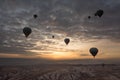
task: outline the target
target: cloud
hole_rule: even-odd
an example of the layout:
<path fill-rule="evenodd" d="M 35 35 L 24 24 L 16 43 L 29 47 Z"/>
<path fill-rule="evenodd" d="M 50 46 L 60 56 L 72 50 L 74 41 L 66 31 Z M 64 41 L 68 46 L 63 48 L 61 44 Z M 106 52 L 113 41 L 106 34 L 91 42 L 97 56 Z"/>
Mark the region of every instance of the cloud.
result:
<path fill-rule="evenodd" d="M 57 46 L 63 46 L 62 40 L 63 42 L 64 37 L 68 36 L 74 39 L 79 39 L 83 41 L 90 41 L 96 39 L 107 39 L 117 42 L 115 41 L 120 42 L 120 29 L 119 24 L 120 18 L 119 13 L 120 15 L 119 7 L 120 9 L 120 2 L 119 0 L 113 1 L 115 0 L 94 0 L 91 2 L 88 0 L 34 0 L 36 1 L 30 0 L 15 0 L 11 1 L 7 0 L 1 0 L 0 3 L 0 23 L 1 21 L 0 28 L 0 53 L 14 53 L 19 54 L 26 53 L 26 50 L 33 50 L 37 49 L 42 50 L 51 50 L 51 46 L 59 45 Z M 25 39 L 23 34 L 22 32 L 22 28 L 26 26 L 31 27 L 33 31 L 28 40 Z M 101 19 L 93 16 L 93 14 L 99 9 L 103 9 L 105 13 L 104 14 Z M 38 14 L 38 18 L 36 19 L 33 18 L 33 14 Z M 51 40 L 51 35 L 55 35 L 55 40 Z M 88 16 L 90 15 L 93 17 L 89 20 L 87 19 L 87 15 Z M 36 42 L 40 42 L 39 47 L 34 47 L 36 46 Z"/>
<path fill-rule="evenodd" d="M 80 56 L 90 56 L 92 55 L 86 54 L 80 54 Z"/>

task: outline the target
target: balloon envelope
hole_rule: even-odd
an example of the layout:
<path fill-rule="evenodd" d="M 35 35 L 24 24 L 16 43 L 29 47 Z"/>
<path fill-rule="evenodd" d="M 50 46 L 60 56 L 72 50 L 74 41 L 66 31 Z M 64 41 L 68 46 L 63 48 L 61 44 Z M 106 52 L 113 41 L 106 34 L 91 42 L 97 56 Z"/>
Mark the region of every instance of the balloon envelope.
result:
<path fill-rule="evenodd" d="M 104 65 L 106 64 L 102 63 L 102 67 L 106 66 Z"/>
<path fill-rule="evenodd" d="M 54 36 L 53 34 L 52 38 L 56 37 Z"/>
<path fill-rule="evenodd" d="M 31 28 L 28 27 L 24 27 L 23 30 L 23 32 L 27 38 L 31 33 L 32 32 Z"/>
<path fill-rule="evenodd" d="M 89 52 L 91 53 L 94 58 L 97 54 L 98 52 L 98 49 L 94 47 L 92 48 L 90 48 Z"/>
<path fill-rule="evenodd" d="M 88 16 L 88 19 L 92 18 L 90 17 L 92 16 Z"/>
<path fill-rule="evenodd" d="M 37 14 L 35 14 L 32 16 L 36 19 L 38 17 Z"/>
<path fill-rule="evenodd" d="M 69 38 L 65 38 L 64 41 L 66 44 L 67 46 L 70 41 L 70 39 Z"/>
<path fill-rule="evenodd" d="M 96 11 L 98 12 L 95 13 L 95 16 L 97 16 L 101 17 L 103 15 L 104 11 L 100 9 Z"/>

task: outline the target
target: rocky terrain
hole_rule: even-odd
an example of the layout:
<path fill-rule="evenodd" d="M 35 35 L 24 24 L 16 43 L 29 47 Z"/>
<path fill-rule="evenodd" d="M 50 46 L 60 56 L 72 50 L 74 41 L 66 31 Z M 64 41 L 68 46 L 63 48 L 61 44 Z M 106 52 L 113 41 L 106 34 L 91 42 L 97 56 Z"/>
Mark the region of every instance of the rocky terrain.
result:
<path fill-rule="evenodd" d="M 62 64 L 42 64 L 40 65 L 34 65 L 18 66 L 0 66 L 0 80 L 120 80 L 120 65 L 109 65 L 111 64 L 103 66 L 99 64 L 95 65 L 78 65 Z"/>

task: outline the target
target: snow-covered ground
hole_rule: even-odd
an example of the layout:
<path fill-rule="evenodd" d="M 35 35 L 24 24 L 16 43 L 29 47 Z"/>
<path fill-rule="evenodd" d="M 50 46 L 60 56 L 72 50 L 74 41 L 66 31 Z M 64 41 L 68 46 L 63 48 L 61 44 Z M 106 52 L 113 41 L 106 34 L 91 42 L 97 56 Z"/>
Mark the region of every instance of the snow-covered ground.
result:
<path fill-rule="evenodd" d="M 35 65 L 29 66 L 31 65 L 23 66 L 1 66 L 0 69 L 0 80 L 120 80 L 120 65 L 104 65 L 106 66 L 98 65 L 71 65 L 57 64 L 49 65 L 46 64 L 42 65 Z"/>

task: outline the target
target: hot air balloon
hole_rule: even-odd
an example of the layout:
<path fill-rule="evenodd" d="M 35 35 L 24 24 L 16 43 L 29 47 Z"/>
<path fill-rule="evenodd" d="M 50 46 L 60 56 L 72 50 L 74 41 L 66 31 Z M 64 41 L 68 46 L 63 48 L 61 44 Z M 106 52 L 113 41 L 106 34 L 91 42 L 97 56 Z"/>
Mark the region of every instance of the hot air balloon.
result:
<path fill-rule="evenodd" d="M 92 48 L 90 48 L 89 52 L 91 53 L 94 58 L 95 58 L 96 54 L 97 56 L 98 50 L 98 49 L 94 47 Z"/>
<path fill-rule="evenodd" d="M 27 27 L 24 27 L 23 29 L 23 33 L 24 33 L 26 38 L 30 35 L 32 31 L 31 28 Z"/>
<path fill-rule="evenodd" d="M 104 13 L 104 11 L 100 9 L 98 10 L 97 11 L 94 15 L 97 16 L 101 17 Z"/>
<path fill-rule="evenodd" d="M 66 44 L 67 46 L 70 41 L 70 39 L 69 38 L 65 38 L 64 41 Z"/>
<path fill-rule="evenodd" d="M 90 17 L 92 16 L 88 16 L 88 19 L 92 18 Z"/>
<path fill-rule="evenodd" d="M 35 14 L 32 16 L 36 19 L 38 16 L 39 15 Z"/>
<path fill-rule="evenodd" d="M 52 38 L 56 37 L 54 36 L 53 34 Z"/>
<path fill-rule="evenodd" d="M 106 66 L 104 65 L 106 64 L 102 63 L 102 67 Z"/>

